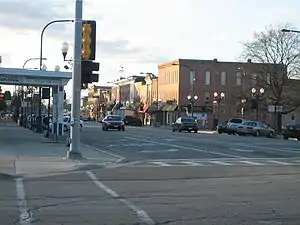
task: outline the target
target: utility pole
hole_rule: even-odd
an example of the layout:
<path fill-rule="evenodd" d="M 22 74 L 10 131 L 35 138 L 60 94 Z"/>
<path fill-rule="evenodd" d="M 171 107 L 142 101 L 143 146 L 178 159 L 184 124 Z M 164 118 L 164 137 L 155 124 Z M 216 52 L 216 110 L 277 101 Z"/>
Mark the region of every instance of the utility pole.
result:
<path fill-rule="evenodd" d="M 81 89 L 81 65 L 82 57 L 81 59 L 82 49 L 82 14 L 83 0 L 76 0 L 75 5 L 75 24 L 74 47 L 74 52 L 73 63 L 74 63 L 72 76 L 73 80 L 73 89 L 72 106 L 71 115 L 73 120 L 73 124 L 71 127 L 71 137 L 70 135 L 71 141 L 70 148 L 67 154 L 67 158 L 78 159 L 82 158 L 80 150 L 80 111 Z"/>

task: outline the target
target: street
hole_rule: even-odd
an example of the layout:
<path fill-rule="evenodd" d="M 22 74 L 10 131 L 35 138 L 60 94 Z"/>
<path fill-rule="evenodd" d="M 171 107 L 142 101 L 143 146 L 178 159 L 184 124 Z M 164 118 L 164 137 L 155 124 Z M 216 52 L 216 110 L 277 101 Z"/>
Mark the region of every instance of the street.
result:
<path fill-rule="evenodd" d="M 11 154 L 8 139 L 12 140 L 17 137 L 0 138 L 5 144 L 7 153 L 2 148 L 1 155 L 5 162 L 1 160 L 0 215 L 0 220 L 4 224 L 84 224 L 122 225 L 145 224 L 149 225 L 160 224 L 180 225 L 217 224 L 287 224 L 298 225 L 300 220 L 298 209 L 299 204 L 300 172 L 299 142 L 291 140 L 209 134 L 179 133 L 159 128 L 127 127 L 126 132 L 112 131 L 103 131 L 98 123 L 85 124 L 82 134 L 82 151 L 84 156 L 89 155 L 92 163 L 104 157 L 115 157 L 116 161 L 110 162 L 101 168 L 90 168 L 80 167 L 59 173 L 36 175 L 18 175 L 18 163 L 14 169 L 10 161 L 14 154 L 20 154 L 20 150 L 16 150 Z M 54 149 L 49 152 L 49 158 L 59 154 Z M 23 138 L 23 144 L 29 141 L 29 135 Z M 9 128 L 1 127 L 8 134 Z M 93 149 L 94 153 L 89 153 L 87 149 Z M 47 157 L 45 149 L 42 157 Z M 29 130 L 20 131 L 25 132 L 32 134 Z"/>

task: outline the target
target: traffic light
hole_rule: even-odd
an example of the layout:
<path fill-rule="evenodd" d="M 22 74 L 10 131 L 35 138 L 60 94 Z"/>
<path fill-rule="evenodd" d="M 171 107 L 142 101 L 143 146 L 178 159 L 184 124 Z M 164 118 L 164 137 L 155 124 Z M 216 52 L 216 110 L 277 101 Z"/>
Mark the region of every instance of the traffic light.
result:
<path fill-rule="evenodd" d="M 83 21 L 82 24 L 82 60 L 95 60 L 96 44 L 96 21 L 93 21 L 89 20 L 87 21 Z"/>
<path fill-rule="evenodd" d="M 5 101 L 5 94 L 4 93 L 0 93 L 0 101 Z"/>
<path fill-rule="evenodd" d="M 88 83 L 97 82 L 98 82 L 99 78 L 99 76 L 100 75 L 92 73 L 95 71 L 99 71 L 99 63 L 98 63 L 91 61 L 82 61 L 81 68 L 81 84 L 82 82 L 83 86 L 87 86 Z"/>

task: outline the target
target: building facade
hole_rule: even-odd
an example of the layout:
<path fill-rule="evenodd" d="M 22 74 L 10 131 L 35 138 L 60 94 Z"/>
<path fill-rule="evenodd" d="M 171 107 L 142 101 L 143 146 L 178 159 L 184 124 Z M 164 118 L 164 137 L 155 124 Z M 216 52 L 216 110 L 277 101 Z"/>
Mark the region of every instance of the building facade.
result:
<path fill-rule="evenodd" d="M 255 119 L 262 120 L 267 122 L 272 119 L 266 110 L 252 110 L 250 106 L 252 96 L 251 89 L 258 88 L 255 78 L 265 65 L 251 62 L 251 59 L 246 62 L 221 62 L 216 59 L 209 60 L 179 59 L 168 63 L 159 64 L 158 69 L 159 85 L 159 97 L 164 101 L 170 101 L 177 105 L 177 108 L 172 108 L 178 112 L 169 112 L 166 122 L 170 123 L 179 116 L 187 114 L 191 114 L 191 105 L 193 105 L 193 113 L 198 119 L 203 121 L 203 126 L 208 129 L 213 129 L 218 122 L 222 122 L 227 120 L 231 117 L 246 117 L 255 120 Z M 257 119 L 255 114 L 259 114 Z"/>

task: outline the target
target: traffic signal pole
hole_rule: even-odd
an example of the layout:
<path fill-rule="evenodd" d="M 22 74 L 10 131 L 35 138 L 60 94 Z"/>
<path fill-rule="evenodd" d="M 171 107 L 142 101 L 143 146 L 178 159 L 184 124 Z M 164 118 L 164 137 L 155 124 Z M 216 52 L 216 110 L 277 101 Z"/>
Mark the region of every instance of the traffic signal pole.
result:
<path fill-rule="evenodd" d="M 71 138 L 70 148 L 67 154 L 67 157 L 73 159 L 78 159 L 82 158 L 80 150 L 80 111 L 81 89 L 81 70 L 82 38 L 82 14 L 83 0 L 76 0 L 75 5 L 75 24 L 74 47 L 74 52 L 73 63 L 74 63 L 72 76 L 73 82 L 73 87 L 72 94 L 73 92 L 72 101 L 72 106 L 71 115 L 73 120 L 73 124 L 71 127 L 71 134 L 70 138 Z"/>

